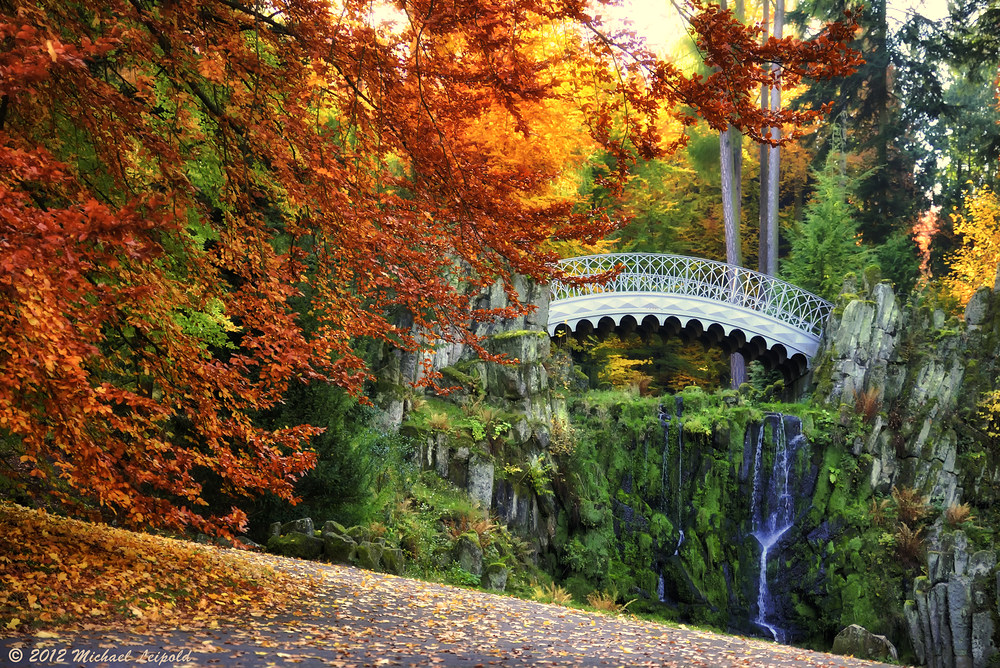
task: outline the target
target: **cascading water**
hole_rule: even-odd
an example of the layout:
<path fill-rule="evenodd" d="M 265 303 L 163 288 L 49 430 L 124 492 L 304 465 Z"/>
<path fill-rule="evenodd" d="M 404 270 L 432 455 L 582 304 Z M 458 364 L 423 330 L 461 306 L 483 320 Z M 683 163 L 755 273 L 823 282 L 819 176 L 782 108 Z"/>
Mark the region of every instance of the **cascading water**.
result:
<path fill-rule="evenodd" d="M 767 620 L 772 612 L 772 602 L 767 581 L 767 564 L 770 551 L 784 534 L 793 526 L 795 517 L 794 500 L 790 487 L 790 479 L 793 456 L 806 439 L 798 432 L 789 442 L 785 426 L 786 417 L 776 412 L 766 416 L 758 435 L 754 457 L 754 469 L 751 510 L 752 534 L 761 546 L 758 594 L 758 612 L 754 623 L 767 630 L 775 641 L 784 642 L 784 631 Z M 762 484 L 762 463 L 765 440 L 765 427 L 769 420 L 773 423 L 772 434 L 774 445 L 774 460 L 766 485 Z"/>
<path fill-rule="evenodd" d="M 667 509 L 668 470 L 668 461 L 670 438 L 670 429 L 671 415 L 661 403 L 659 413 L 659 420 L 664 432 L 664 444 L 661 467 L 661 481 L 660 510 L 666 513 Z"/>
<path fill-rule="evenodd" d="M 683 425 L 681 418 L 683 411 L 683 398 L 679 395 L 675 397 L 675 412 L 677 417 L 678 431 L 678 456 L 677 479 L 677 492 L 676 496 L 677 500 L 676 518 L 679 537 L 674 554 L 675 556 L 679 554 L 679 550 L 684 541 L 684 532 L 681 526 L 681 502 L 680 497 L 682 486 L 682 467 L 683 445 Z"/>
<path fill-rule="evenodd" d="M 674 408 L 677 427 L 677 480 L 674 492 L 674 512 L 675 527 L 678 531 L 678 540 L 673 555 L 678 556 L 685 537 L 681 524 L 682 503 L 681 498 L 683 479 L 683 426 L 680 419 L 683 412 L 683 400 L 682 396 L 676 396 Z M 664 432 L 664 446 L 662 455 L 660 509 L 665 515 L 669 515 L 670 505 L 668 493 L 670 486 L 669 452 L 671 441 L 671 430 L 672 416 L 668 408 L 661 404 L 659 408 L 659 420 Z M 665 601 L 665 589 L 664 576 L 660 571 L 657 588 L 658 597 L 661 602 Z"/>

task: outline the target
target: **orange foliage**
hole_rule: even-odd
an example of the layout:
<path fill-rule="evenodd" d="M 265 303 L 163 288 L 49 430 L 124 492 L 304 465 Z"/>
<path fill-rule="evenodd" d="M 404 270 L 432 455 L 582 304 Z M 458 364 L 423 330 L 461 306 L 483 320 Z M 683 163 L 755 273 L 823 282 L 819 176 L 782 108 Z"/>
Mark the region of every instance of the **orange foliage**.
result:
<path fill-rule="evenodd" d="M 136 631 L 188 623 L 212 625 L 217 618 L 230 619 L 235 609 L 252 616 L 273 615 L 293 610 L 307 593 L 307 581 L 294 579 L 256 561 L 256 554 L 235 550 L 222 550 L 194 543 L 136 533 L 63 518 L 9 504 L 0 504 L 0 522 L 5 527 L 0 538 L 0 628 L 23 631 L 36 626 L 79 623 L 110 624 L 119 629 L 124 623 Z"/>
<path fill-rule="evenodd" d="M 931 242 L 940 229 L 940 207 L 934 206 L 923 213 L 914 224 L 911 231 L 918 249 L 920 260 L 920 271 L 922 279 L 926 280 L 930 278 Z"/>
<path fill-rule="evenodd" d="M 253 417 L 275 406 L 293 381 L 333 382 L 359 393 L 369 373 L 354 349 L 360 337 L 416 350 L 445 340 L 466 342 L 486 357 L 470 324 L 525 312 L 511 286 L 513 272 L 544 280 L 556 271 L 553 239 L 594 243 L 616 226 L 602 211 L 573 212 L 573 198 L 553 196 L 561 167 L 583 141 L 563 132 L 550 144 L 538 130 L 562 131 L 550 116 L 566 104 L 559 59 L 539 47 L 539 31 L 558 22 L 584 26 L 566 57 L 592 78 L 594 94 L 580 108 L 592 141 L 618 159 L 607 186 L 619 186 L 633 157 L 662 153 L 657 114 L 687 103 L 717 129 L 731 123 L 756 136 L 760 127 L 809 122 L 815 114 L 785 110 L 764 116 L 752 99 L 762 77 L 761 62 L 782 62 L 782 86 L 794 86 L 800 76 L 836 76 L 859 62 L 844 46 L 855 28 L 848 19 L 807 44 L 788 39 L 757 44 L 756 33 L 713 5 L 699 6 L 693 23 L 714 74 L 691 78 L 632 44 L 621 51 L 589 21 L 584 0 L 473 0 L 457 3 L 401 1 L 407 23 L 395 33 L 370 26 L 368 0 L 287 0 L 278 12 L 241 0 L 178 2 L 16 0 L 0 5 L 0 361 L 0 454 L 29 490 L 44 491 L 62 502 L 97 506 L 124 523 L 225 533 L 246 523 L 242 511 L 206 511 L 207 485 L 217 500 L 267 492 L 291 500 L 294 481 L 316 463 L 307 442 L 318 430 L 307 425 L 262 430 Z M 514 302 L 508 309 L 474 309 L 472 294 L 499 280 Z"/>

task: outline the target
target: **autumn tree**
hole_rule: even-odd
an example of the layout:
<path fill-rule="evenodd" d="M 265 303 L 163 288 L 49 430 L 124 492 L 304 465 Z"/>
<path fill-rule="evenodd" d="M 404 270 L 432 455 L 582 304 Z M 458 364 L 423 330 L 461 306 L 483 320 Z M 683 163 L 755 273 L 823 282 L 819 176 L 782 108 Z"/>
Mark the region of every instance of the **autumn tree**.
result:
<path fill-rule="evenodd" d="M 964 305 L 977 289 L 985 285 L 992 286 L 995 281 L 1000 260 L 1000 200 L 990 188 L 981 188 L 968 194 L 963 209 L 958 213 L 952 215 L 954 230 L 962 240 L 962 244 L 950 258 L 950 273 L 945 281 L 952 292 Z"/>
<path fill-rule="evenodd" d="M 584 109 L 593 141 L 615 161 L 605 180 L 614 189 L 636 156 L 654 157 L 663 149 L 654 119 L 664 108 L 679 114 L 683 102 L 717 128 L 803 124 L 816 116 L 807 112 L 763 113 L 751 100 L 763 61 L 782 61 L 786 78 L 836 75 L 855 62 L 843 46 L 853 29 L 849 21 L 835 24 L 816 41 L 758 43 L 752 32 L 712 5 L 696 7 L 694 26 L 719 71 L 706 79 L 685 76 L 679 69 L 599 30 L 581 0 L 400 1 L 396 27 L 374 26 L 368 1 L 289 0 L 267 4 L 220 0 L 193 3 L 146 0 L 5 0 L 0 3 L 0 339 L 0 445 L 7 472 L 28 493 L 45 493 L 66 504 L 90 505 L 123 523 L 220 532 L 242 528 L 243 512 L 206 512 L 206 483 L 223 499 L 268 492 L 291 500 L 294 482 L 316 463 L 308 443 L 321 429 L 302 423 L 264 429 L 252 417 L 280 402 L 293 382 L 333 383 L 359 394 L 368 375 L 356 343 L 366 338 L 413 350 L 456 339 L 482 351 L 469 325 L 524 312 L 510 281 L 515 272 L 543 281 L 558 272 L 552 239 L 597 240 L 616 227 L 601 210 L 574 212 L 572 200 L 547 196 L 561 166 L 534 158 L 547 147 L 528 108 L 564 96 L 556 65 L 566 56 L 601 79 L 600 94 Z M 546 53 L 542 29 L 555 23 L 575 26 L 579 39 L 569 53 Z M 494 310 L 472 309 L 472 294 L 498 281 L 506 288 L 513 306 Z M 509 145 L 497 144 L 489 127 L 509 127 Z"/>

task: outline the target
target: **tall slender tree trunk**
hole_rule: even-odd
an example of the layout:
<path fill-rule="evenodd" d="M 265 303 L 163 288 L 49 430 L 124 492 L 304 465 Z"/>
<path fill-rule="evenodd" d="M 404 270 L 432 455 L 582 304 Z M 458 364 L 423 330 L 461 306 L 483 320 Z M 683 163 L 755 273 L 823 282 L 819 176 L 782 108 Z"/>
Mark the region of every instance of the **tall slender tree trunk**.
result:
<path fill-rule="evenodd" d="M 768 213 L 769 207 L 768 190 L 769 186 L 768 171 L 768 153 L 766 144 L 760 143 L 759 148 L 759 247 L 758 258 L 758 271 L 765 274 L 771 274 L 771 269 L 768 262 L 770 242 L 769 235 L 769 220 Z M 762 0 L 762 31 L 761 40 L 762 44 L 766 43 L 770 30 L 770 4 L 768 0 Z M 770 110 L 770 95 L 769 86 L 762 84 L 760 90 L 760 108 L 765 112 Z"/>
<path fill-rule="evenodd" d="M 720 174 L 726 256 L 727 263 L 737 266 L 742 266 L 742 254 L 740 232 L 740 219 L 742 160 L 742 141 L 740 133 L 731 126 L 719 134 L 720 146 Z M 731 387 L 735 389 L 746 380 L 745 360 L 741 354 L 733 353 L 730 357 L 730 365 Z M 743 0 L 737 0 L 736 14 L 741 17 L 744 12 Z M 726 0 L 722 0 L 720 5 L 723 10 L 727 9 Z"/>
<path fill-rule="evenodd" d="M 780 160 L 780 146 L 774 145 L 768 147 L 768 228 L 767 269 L 764 273 L 776 276 L 778 267 L 778 227 Z M 783 24 L 785 8 L 785 0 L 776 0 L 773 30 L 774 38 L 781 39 L 783 35 Z M 770 106 L 773 111 L 779 110 L 781 106 L 781 92 L 779 86 L 772 86 L 770 93 Z M 770 133 L 771 142 L 777 142 L 780 138 L 780 128 L 771 126 Z M 771 66 L 775 77 L 780 77 L 780 67 L 777 63 Z"/>
<path fill-rule="evenodd" d="M 726 262 L 735 265 L 741 265 L 741 252 L 739 221 L 739 211 L 736 200 L 736 178 L 732 147 L 732 127 L 719 134 L 720 148 L 720 173 L 725 245 L 726 251 Z"/>

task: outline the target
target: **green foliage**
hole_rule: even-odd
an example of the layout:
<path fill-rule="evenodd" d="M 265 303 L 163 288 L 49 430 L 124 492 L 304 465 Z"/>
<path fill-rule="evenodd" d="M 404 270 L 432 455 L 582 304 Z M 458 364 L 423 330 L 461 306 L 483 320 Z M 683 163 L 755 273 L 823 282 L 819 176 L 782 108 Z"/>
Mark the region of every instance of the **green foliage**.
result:
<path fill-rule="evenodd" d="M 206 357 L 210 356 L 209 349 L 235 349 L 235 345 L 229 340 L 229 333 L 239 330 L 235 324 L 226 316 L 224 304 L 217 297 L 208 301 L 203 310 L 185 309 L 181 312 L 173 312 L 173 318 L 185 333 L 201 341 L 206 347 L 203 353 Z"/>
<path fill-rule="evenodd" d="M 536 495 L 540 496 L 549 495 L 553 493 L 550 487 L 552 467 L 546 460 L 544 454 L 534 454 L 525 464 L 524 468 L 514 465 L 505 466 L 504 471 L 519 483 L 529 485 Z"/>
<path fill-rule="evenodd" d="M 302 501 L 294 506 L 275 498 L 263 497 L 248 509 L 252 527 L 260 537 L 269 523 L 309 516 L 317 520 L 336 519 L 347 525 L 365 523 L 377 513 L 394 493 L 395 487 L 414 473 L 410 460 L 413 446 L 408 439 L 395 433 L 382 431 L 376 424 L 376 411 L 370 407 L 362 405 L 340 388 L 325 383 L 291 385 L 282 404 L 274 410 L 258 418 L 262 423 L 275 428 L 296 424 L 311 423 L 324 428 L 325 432 L 313 438 L 311 445 L 319 457 L 317 466 L 296 483 L 296 491 Z"/>
<path fill-rule="evenodd" d="M 450 584 L 454 585 L 470 587 L 478 587 L 481 581 L 480 577 L 463 569 L 457 565 L 452 565 L 450 569 L 444 574 L 444 581 Z"/>
<path fill-rule="evenodd" d="M 829 300 L 834 299 L 840 291 L 844 276 L 851 271 L 860 272 L 869 263 L 870 251 L 862 245 L 858 230 L 856 206 L 852 204 L 852 194 L 860 178 L 847 175 L 846 156 L 838 151 L 831 151 L 822 169 L 815 172 L 816 190 L 805 211 L 804 219 L 791 233 L 791 251 L 782 264 L 783 277 L 801 287 Z"/>
<path fill-rule="evenodd" d="M 920 263 L 917 247 L 911 234 L 905 230 L 896 230 L 882 243 L 874 247 L 875 260 L 882 271 L 883 276 L 892 282 L 896 295 L 907 295 L 914 289 L 920 276 Z"/>

